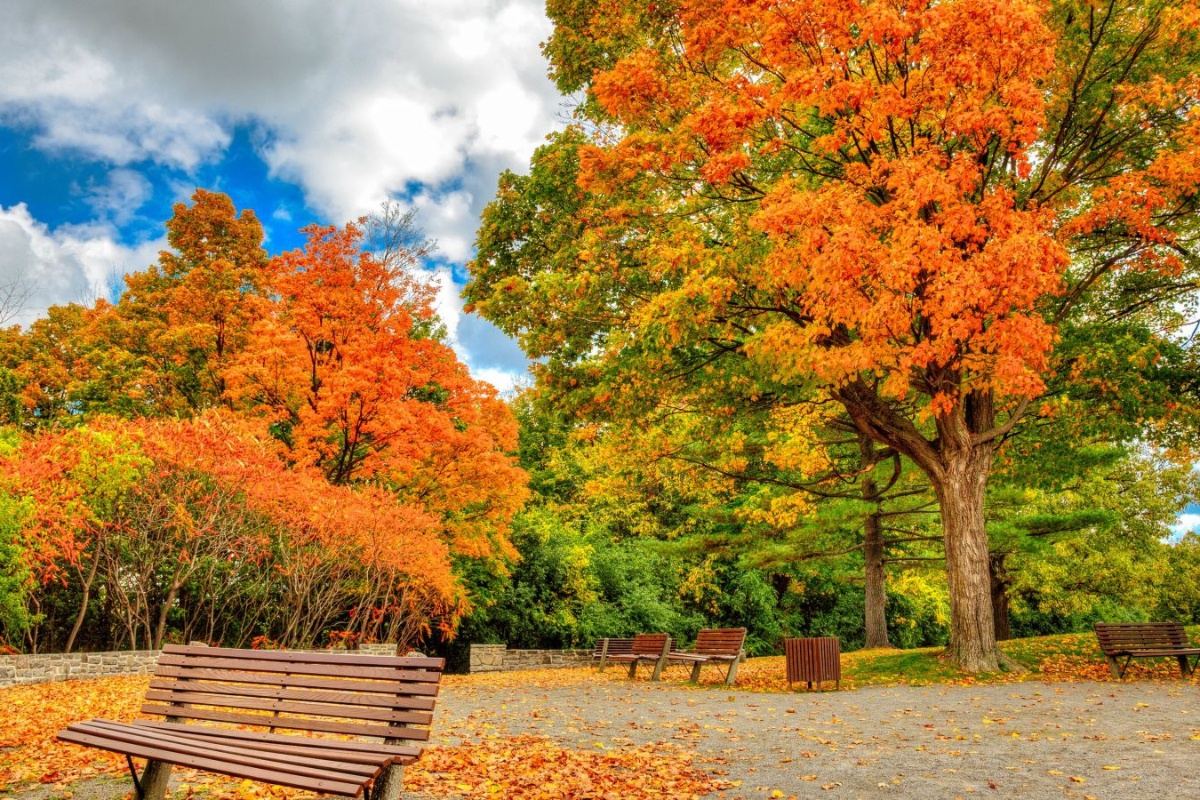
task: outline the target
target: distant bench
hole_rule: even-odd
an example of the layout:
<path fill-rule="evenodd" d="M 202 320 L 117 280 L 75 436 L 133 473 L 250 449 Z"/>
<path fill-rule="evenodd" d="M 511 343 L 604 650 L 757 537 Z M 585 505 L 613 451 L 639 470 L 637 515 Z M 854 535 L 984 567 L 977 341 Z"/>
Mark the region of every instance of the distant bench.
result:
<path fill-rule="evenodd" d="M 603 671 L 610 657 L 616 655 L 631 655 L 634 638 L 604 638 L 597 641 L 593 652 L 592 659 L 599 662 L 599 670 Z"/>
<path fill-rule="evenodd" d="M 1182 676 L 1193 674 L 1196 663 L 1200 663 L 1200 649 L 1192 645 L 1182 624 L 1173 622 L 1157 622 L 1153 623 L 1096 623 L 1094 627 L 1100 647 L 1108 662 L 1114 678 L 1121 679 L 1133 658 L 1175 657 L 1178 662 Z M 1189 663 L 1190 656 L 1197 656 L 1196 662 Z M 1118 660 L 1122 658 L 1126 659 L 1122 665 Z"/>
<path fill-rule="evenodd" d="M 631 642 L 628 653 L 607 654 L 606 659 L 615 663 L 629 663 L 629 678 L 635 677 L 637 667 L 642 661 L 653 662 L 655 666 L 651 678 L 652 682 L 659 680 L 666 663 L 666 657 L 672 645 L 672 640 L 669 634 L 637 634 Z"/>
<path fill-rule="evenodd" d="M 693 684 L 699 680 L 701 668 L 706 664 L 727 664 L 725 686 L 733 685 L 736 679 L 738 665 L 744 654 L 743 647 L 746 635 L 746 628 L 733 629 L 704 629 L 699 632 L 694 646 L 690 650 L 669 652 L 666 661 L 693 665 L 690 680 Z"/>

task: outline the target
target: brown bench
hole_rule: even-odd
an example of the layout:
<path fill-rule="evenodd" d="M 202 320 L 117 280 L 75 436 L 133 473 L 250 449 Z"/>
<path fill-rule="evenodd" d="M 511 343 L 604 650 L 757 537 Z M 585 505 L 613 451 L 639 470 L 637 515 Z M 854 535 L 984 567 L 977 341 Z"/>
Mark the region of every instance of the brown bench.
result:
<path fill-rule="evenodd" d="M 599 671 L 603 671 L 611 655 L 627 655 L 632 653 L 634 638 L 604 638 L 597 640 L 591 659 L 599 661 Z"/>
<path fill-rule="evenodd" d="M 1193 674 L 1196 663 L 1200 663 L 1200 649 L 1192 645 L 1182 624 L 1173 622 L 1151 623 L 1095 623 L 1095 630 L 1100 647 L 1108 662 L 1114 678 L 1121 679 L 1133 658 L 1175 657 L 1178 662 L 1182 676 Z M 1197 656 L 1196 662 L 1189 663 L 1189 656 Z M 1125 660 L 1123 664 L 1118 662 L 1122 656 Z"/>
<path fill-rule="evenodd" d="M 743 649 L 746 633 L 745 627 L 734 629 L 704 629 L 699 632 L 694 646 L 688 651 L 669 652 L 667 656 L 668 663 L 692 663 L 690 682 L 695 683 L 699 680 L 701 669 L 705 664 L 728 664 L 724 685 L 733 685 L 736 679 L 738 665 L 744 654 Z"/>
<path fill-rule="evenodd" d="M 637 634 L 634 638 L 630 647 L 630 652 L 611 655 L 607 656 L 607 660 L 616 663 L 629 663 L 629 677 L 634 678 L 639 663 L 643 661 L 654 662 L 655 666 L 651 680 L 658 681 L 665 665 L 665 659 L 671 647 L 671 638 L 666 634 Z"/>
<path fill-rule="evenodd" d="M 445 659 L 248 650 L 167 645 L 158 662 L 142 713 L 166 717 L 164 721 L 141 720 L 125 724 L 98 719 L 74 724 L 58 733 L 59 740 L 125 754 L 138 798 L 162 799 L 173 765 L 319 793 L 383 800 L 399 798 L 404 766 L 418 759 L 421 749 L 409 743 L 428 740 L 430 725 Z M 383 742 L 322 738 L 320 734 L 379 738 Z M 148 760 L 139 780 L 132 758 Z M 190 719 L 240 727 L 183 724 Z M 275 730 L 300 731 L 302 735 L 277 734 Z"/>

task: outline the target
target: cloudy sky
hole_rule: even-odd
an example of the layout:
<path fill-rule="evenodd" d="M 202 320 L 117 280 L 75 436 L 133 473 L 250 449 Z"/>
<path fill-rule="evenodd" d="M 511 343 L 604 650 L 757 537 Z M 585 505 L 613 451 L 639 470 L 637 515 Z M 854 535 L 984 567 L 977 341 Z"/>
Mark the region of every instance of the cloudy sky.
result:
<path fill-rule="evenodd" d="M 298 229 L 313 221 L 341 223 L 374 210 L 388 196 L 419 209 L 421 225 L 439 244 L 440 308 L 461 355 L 475 374 L 506 390 L 527 366 L 519 348 L 484 320 L 462 313 L 461 291 L 479 212 L 492 195 L 500 170 L 525 167 L 533 150 L 562 116 L 538 46 L 551 31 L 540 0 L 360 0 L 350 4 L 311 0 L 210 0 L 202 4 L 152 0 L 0 0 L 0 239 L 0 280 L 21 274 L 38 285 L 22 322 L 56 304 L 108 295 L 114 274 L 143 268 L 155 260 L 172 203 L 187 199 L 197 186 L 229 193 L 238 207 L 254 209 L 268 230 L 267 249 L 274 253 L 299 246 Z"/>

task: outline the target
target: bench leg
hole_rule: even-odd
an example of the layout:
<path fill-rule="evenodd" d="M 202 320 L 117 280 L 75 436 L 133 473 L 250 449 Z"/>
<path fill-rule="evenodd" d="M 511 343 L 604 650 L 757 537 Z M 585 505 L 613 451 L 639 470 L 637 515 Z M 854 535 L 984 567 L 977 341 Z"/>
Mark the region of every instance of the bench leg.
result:
<path fill-rule="evenodd" d="M 702 664 L 700 662 L 696 662 L 693 666 L 691 672 L 690 682 L 694 684 L 697 683 L 700 677 Z"/>
<path fill-rule="evenodd" d="M 400 765 L 393 765 L 386 768 L 376 780 L 371 796 L 371 800 L 399 800 L 402 794 L 403 776 L 404 767 Z"/>
<path fill-rule="evenodd" d="M 659 681 L 666 662 L 665 657 L 661 657 L 656 661 L 654 670 L 652 674 L 651 681 Z"/>
<path fill-rule="evenodd" d="M 638 662 L 635 658 L 630 664 L 628 672 L 628 677 L 631 679 L 635 677 L 636 670 Z"/>
<path fill-rule="evenodd" d="M 740 659 L 734 659 L 730 664 L 726 677 L 725 684 L 727 686 L 733 686 L 736 680 Z"/>
<path fill-rule="evenodd" d="M 1117 659 L 1114 657 L 1106 657 L 1110 667 L 1110 671 L 1113 678 L 1119 680 L 1121 679 L 1122 675 Z"/>
<path fill-rule="evenodd" d="M 606 666 L 609 646 L 609 639 L 605 638 L 603 641 L 599 662 L 598 672 L 603 672 Z"/>
<path fill-rule="evenodd" d="M 148 761 L 139 781 L 141 791 L 140 796 L 141 800 L 162 800 L 165 796 L 172 768 L 172 764 L 156 761 Z"/>
<path fill-rule="evenodd" d="M 1180 666 L 1181 676 L 1185 677 L 1189 676 L 1192 672 L 1188 657 L 1180 655 L 1182 656 L 1177 656 L 1177 660 Z"/>

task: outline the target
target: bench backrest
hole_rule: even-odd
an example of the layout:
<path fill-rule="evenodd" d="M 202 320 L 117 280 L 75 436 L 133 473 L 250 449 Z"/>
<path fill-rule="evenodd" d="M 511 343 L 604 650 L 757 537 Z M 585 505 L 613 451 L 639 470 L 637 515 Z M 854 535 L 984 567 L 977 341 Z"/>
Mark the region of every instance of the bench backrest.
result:
<path fill-rule="evenodd" d="M 1095 623 L 1095 630 L 1102 651 L 1106 654 L 1131 650 L 1154 649 L 1177 649 L 1190 647 L 1190 643 L 1183 624 L 1174 622 L 1159 622 L 1155 623 Z"/>
<path fill-rule="evenodd" d="M 739 654 L 744 644 L 746 633 L 746 628 L 736 628 L 734 629 L 702 629 L 698 634 L 692 652 L 699 655 L 722 655 L 733 656 Z"/>
<path fill-rule="evenodd" d="M 429 729 L 412 726 L 430 724 L 445 659 L 248 650 L 194 646 L 166 645 L 160 658 L 145 700 L 163 704 L 143 705 L 142 713 L 198 720 L 288 730 L 427 741 Z"/>
<path fill-rule="evenodd" d="M 634 639 L 630 638 L 609 638 L 597 640 L 594 651 L 594 656 L 599 657 L 604 651 L 609 655 L 623 654 L 627 655 L 632 653 Z M 604 650 L 605 640 L 608 643 L 607 650 Z"/>
<path fill-rule="evenodd" d="M 668 634 L 637 634 L 632 643 L 630 652 L 635 655 L 648 655 L 657 656 L 661 655 L 668 643 Z"/>

